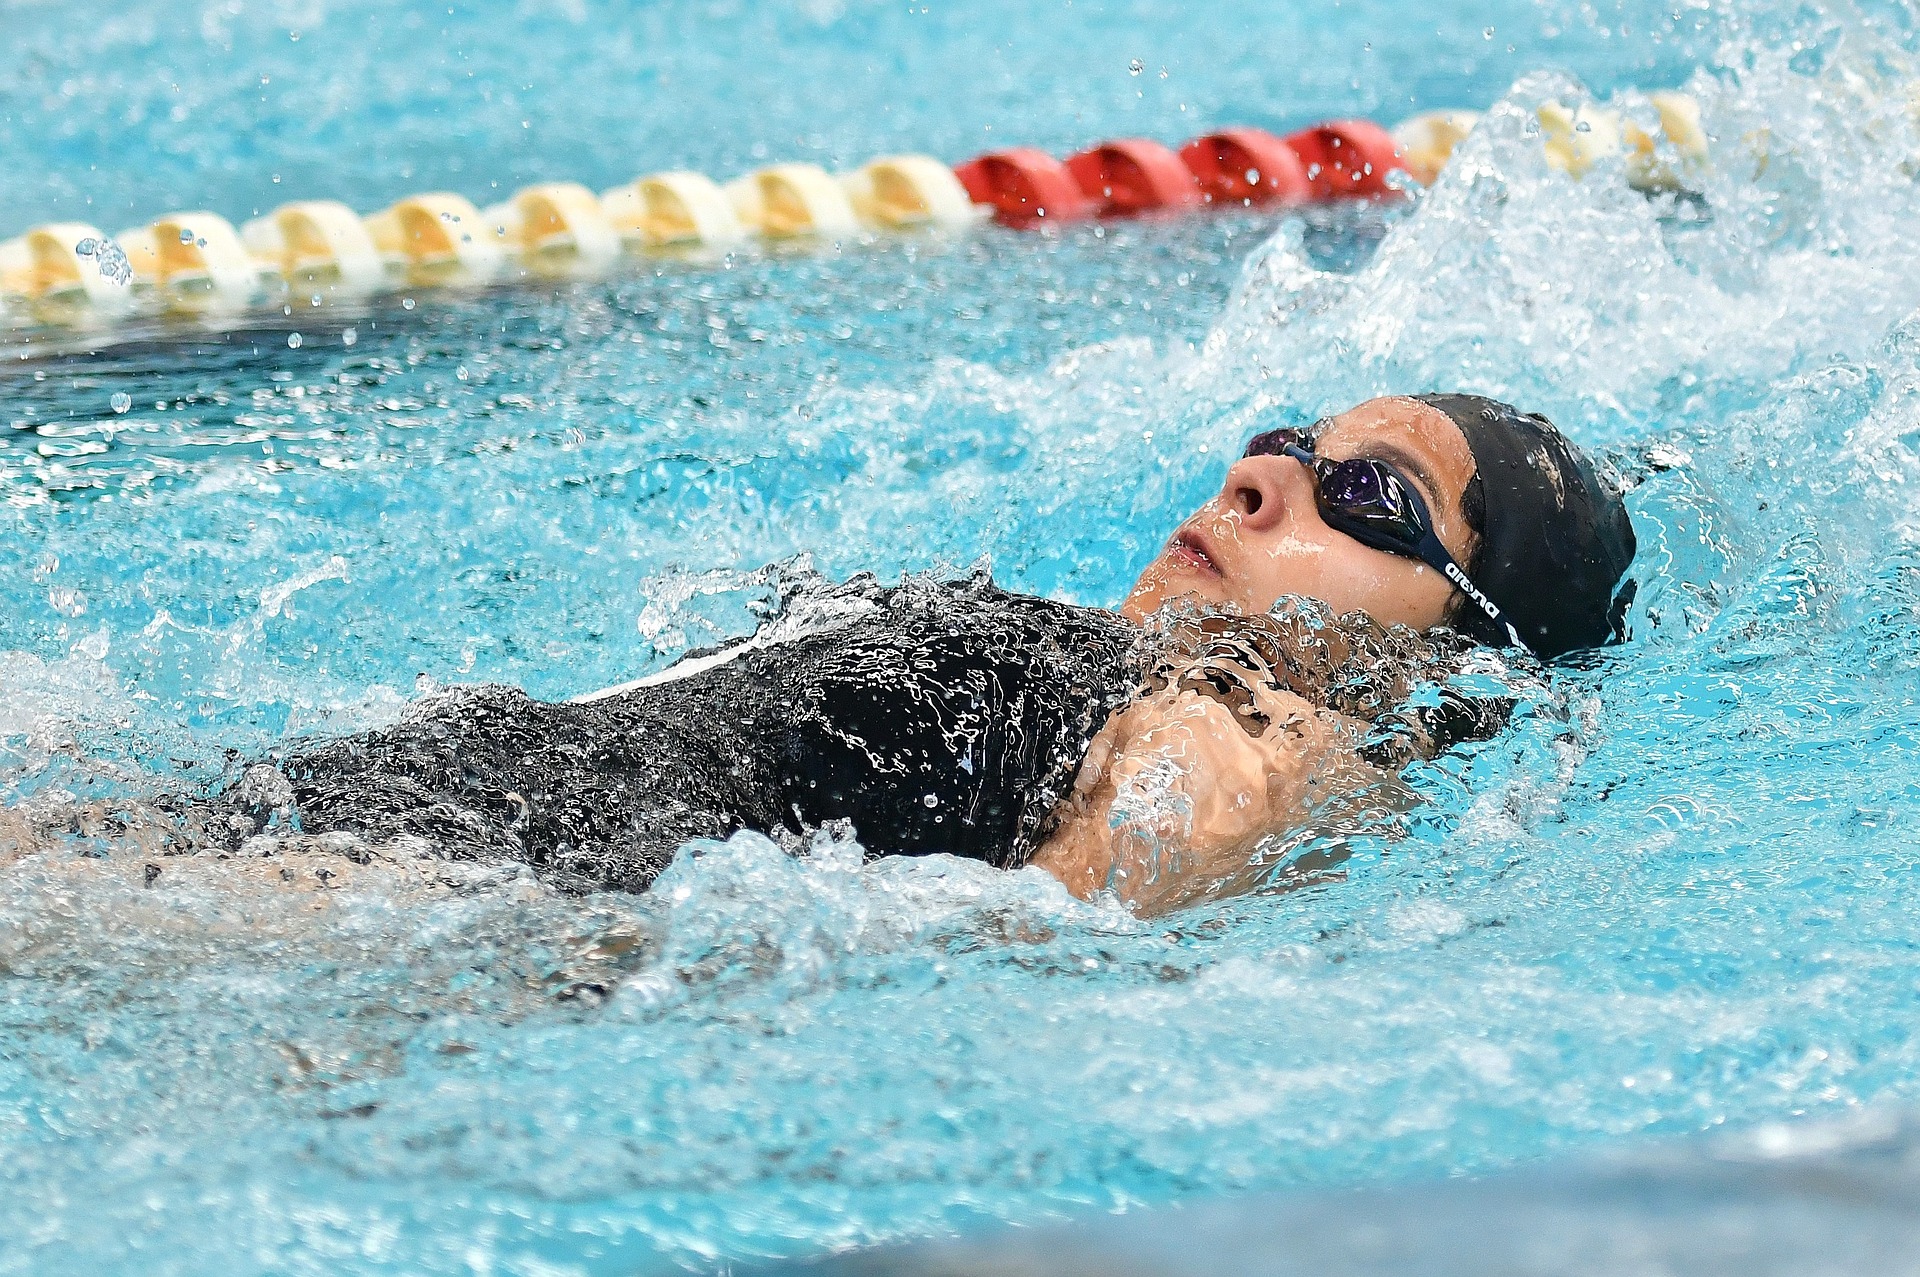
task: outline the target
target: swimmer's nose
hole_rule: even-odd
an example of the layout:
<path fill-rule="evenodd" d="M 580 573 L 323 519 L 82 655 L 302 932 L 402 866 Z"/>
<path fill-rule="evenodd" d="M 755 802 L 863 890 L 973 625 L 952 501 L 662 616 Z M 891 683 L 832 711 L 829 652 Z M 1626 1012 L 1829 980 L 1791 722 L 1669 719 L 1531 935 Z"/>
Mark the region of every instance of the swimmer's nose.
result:
<path fill-rule="evenodd" d="M 1297 516 L 1314 510 L 1311 480 L 1305 464 L 1287 456 L 1260 455 L 1241 458 L 1228 471 L 1223 488 L 1221 501 L 1224 508 L 1239 515 L 1242 527 L 1249 531 L 1259 531 L 1280 525 L 1291 515 Z"/>

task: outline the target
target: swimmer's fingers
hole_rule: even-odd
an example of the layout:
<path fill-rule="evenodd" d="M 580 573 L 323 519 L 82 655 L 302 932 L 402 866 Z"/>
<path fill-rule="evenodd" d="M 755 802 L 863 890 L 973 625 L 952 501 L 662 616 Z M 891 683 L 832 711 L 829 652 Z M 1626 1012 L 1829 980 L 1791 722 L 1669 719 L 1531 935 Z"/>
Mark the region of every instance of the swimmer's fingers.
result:
<path fill-rule="evenodd" d="M 1164 691 L 1154 691 L 1140 697 L 1110 717 L 1089 743 L 1076 774 L 1073 786 L 1067 797 L 1069 802 L 1082 807 L 1098 802 L 1111 795 L 1112 770 L 1116 760 L 1132 750 L 1137 739 L 1165 716 L 1170 702 L 1170 694 Z"/>
<path fill-rule="evenodd" d="M 1092 740 L 1077 772 L 1072 790 L 1068 796 L 1069 800 L 1083 803 L 1090 800 L 1107 779 L 1116 753 L 1116 739 L 1121 729 L 1121 716 L 1116 715 Z"/>
<path fill-rule="evenodd" d="M 1255 738 L 1266 738 L 1276 725 L 1296 716 L 1302 709 L 1312 712 L 1261 654 L 1245 643 L 1220 639 L 1184 671 L 1174 684 L 1175 690 L 1214 699 L 1234 713 L 1243 730 Z"/>
<path fill-rule="evenodd" d="M 1136 817 L 1164 827 L 1162 835 L 1177 832 L 1193 851 L 1234 845 L 1265 827 L 1271 753 L 1248 735 L 1230 709 L 1214 700 L 1190 697 L 1135 736 L 1111 764 L 1109 779 L 1116 792 L 1131 793 L 1138 801 L 1130 806 Z"/>
<path fill-rule="evenodd" d="M 1231 713 L 1244 731 L 1255 737 L 1262 736 L 1271 725 L 1271 719 L 1261 708 L 1253 682 L 1246 677 L 1244 672 L 1233 665 L 1219 662 L 1204 662 L 1188 669 L 1175 684 L 1179 690 L 1213 700 Z"/>

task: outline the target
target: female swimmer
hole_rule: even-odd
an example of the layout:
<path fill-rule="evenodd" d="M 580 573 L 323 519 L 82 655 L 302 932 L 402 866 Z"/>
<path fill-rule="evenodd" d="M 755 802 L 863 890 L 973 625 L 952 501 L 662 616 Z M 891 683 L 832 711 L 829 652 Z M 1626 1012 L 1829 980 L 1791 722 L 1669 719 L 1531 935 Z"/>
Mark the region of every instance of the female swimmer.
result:
<path fill-rule="evenodd" d="M 1449 695 L 1408 698 L 1416 686 L 1438 687 L 1475 643 L 1526 649 L 1543 661 L 1618 637 L 1631 585 L 1616 591 L 1635 549 L 1623 501 L 1547 420 L 1464 394 L 1374 399 L 1304 431 L 1259 434 L 1228 472 L 1222 491 L 1184 522 L 1115 613 L 1007 593 L 982 580 L 883 588 L 868 577 L 801 599 L 754 637 L 624 687 L 558 705 L 498 685 L 455 689 L 419 702 L 397 726 L 307 748 L 251 769 L 201 811 L 198 836 L 229 845 L 259 833 L 346 833 L 368 844 L 414 836 L 445 857 L 522 860 L 560 888 L 645 890 L 685 842 L 749 829 L 789 836 L 845 819 L 875 853 L 962 855 L 1005 867 L 1040 866 L 1083 898 L 1108 890 L 1144 914 L 1250 886 L 1263 870 L 1261 842 L 1365 796 L 1408 760 L 1499 728 L 1504 707 Z"/>

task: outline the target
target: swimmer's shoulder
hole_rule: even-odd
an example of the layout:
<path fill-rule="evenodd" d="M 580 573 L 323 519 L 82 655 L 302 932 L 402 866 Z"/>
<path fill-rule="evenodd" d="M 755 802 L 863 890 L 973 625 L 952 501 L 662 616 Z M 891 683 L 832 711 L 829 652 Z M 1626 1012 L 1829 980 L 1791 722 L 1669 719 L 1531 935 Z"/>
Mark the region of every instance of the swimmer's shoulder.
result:
<path fill-rule="evenodd" d="M 734 664 L 746 655 L 792 644 L 843 629 L 859 621 L 880 614 L 890 590 L 868 573 L 861 573 L 836 586 L 801 591 L 783 600 L 781 610 L 748 636 L 687 651 L 666 668 L 634 680 L 572 698 L 571 704 L 591 704 L 650 688 L 676 683 Z"/>
<path fill-rule="evenodd" d="M 833 587 L 800 592 L 752 635 L 687 653 L 661 671 L 572 699 L 583 705 L 675 683 L 728 667 L 748 657 L 758 660 L 793 654 L 800 646 L 819 650 L 870 641 L 897 645 L 903 642 L 942 641 L 965 644 L 982 643 L 1037 652 L 1063 645 L 1132 645 L 1138 641 L 1139 629 L 1114 612 L 1009 590 L 997 584 L 983 568 L 958 578 L 910 574 L 895 585 L 884 585 L 868 572 Z"/>

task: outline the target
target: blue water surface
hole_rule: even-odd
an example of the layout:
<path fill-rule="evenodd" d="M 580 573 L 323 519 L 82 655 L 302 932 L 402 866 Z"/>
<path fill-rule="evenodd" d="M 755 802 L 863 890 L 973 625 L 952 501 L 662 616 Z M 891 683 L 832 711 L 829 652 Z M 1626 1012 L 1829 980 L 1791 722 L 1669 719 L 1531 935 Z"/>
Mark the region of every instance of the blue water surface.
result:
<path fill-rule="evenodd" d="M 692 1269 L 1248 1189 L 1377 1184 L 1491 1170 L 1656 1138 L 1917 1102 L 1920 557 L 1910 492 L 1920 471 L 1920 220 L 1911 17 L 1896 7 L 1503 3 L 1461 19 L 1383 5 L 813 4 L 407 8 L 347 2 L 0 6 L 0 228 L 78 216 L 113 230 L 178 206 L 244 216 L 286 198 L 331 195 L 365 208 L 436 185 L 482 197 L 546 176 L 604 185 L 670 165 L 729 175 L 765 158 L 845 163 L 908 147 L 955 160 L 1001 142 L 1049 146 L 1465 104 L 1493 109 L 1438 186 L 1401 206 L 881 239 L 713 262 L 638 262 L 606 279 L 323 310 L 226 336 L 164 332 L 86 356 L 10 347 L 0 375 L 0 488 L 13 554 L 0 557 L 0 783 L 19 823 L 83 810 L 90 833 L 0 863 L 0 1271 L 598 1273 Z M 321 856 L 160 861 L 128 798 L 208 781 L 291 735 L 387 722 L 424 687 L 496 678 L 557 698 L 634 677 L 753 622 L 792 573 L 964 571 L 983 555 L 1009 587 L 1110 604 L 1258 422 L 1306 419 L 1376 393 L 1440 388 L 1496 393 L 1552 415 L 1626 479 L 1641 538 L 1633 641 L 1560 674 L 1556 700 L 1487 747 L 1427 767 L 1403 837 L 1361 843 L 1344 883 L 1211 905 L 1150 923 L 1070 899 L 1049 879 L 826 842 L 801 861 L 750 835 L 684 856 L 650 897 L 555 898 L 527 878 Z M 1635 195 L 1615 160 L 1576 183 L 1542 160 L 1531 106 L 1594 97 L 1651 119 L 1639 88 L 1685 85 L 1702 100 L 1716 156 L 1695 201 Z"/>

